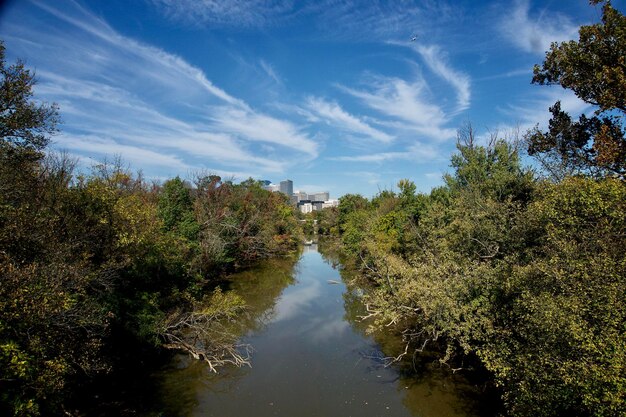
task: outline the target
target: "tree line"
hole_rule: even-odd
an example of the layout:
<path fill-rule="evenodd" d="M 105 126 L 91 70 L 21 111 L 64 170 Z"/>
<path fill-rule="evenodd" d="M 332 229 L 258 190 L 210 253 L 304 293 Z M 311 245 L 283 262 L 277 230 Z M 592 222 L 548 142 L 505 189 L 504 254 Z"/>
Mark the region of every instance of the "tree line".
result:
<path fill-rule="evenodd" d="M 580 40 L 552 44 L 543 64 L 534 68 L 533 84 L 555 84 L 571 90 L 597 110 L 576 119 L 562 110 L 558 101 L 549 110 L 553 114 L 546 132 L 537 127 L 516 140 L 493 133 L 487 142 L 479 144 L 470 124 L 459 130 L 456 153 L 451 158 L 451 173 L 444 175 L 444 184 L 428 193 L 417 193 L 414 182 L 400 180 L 397 192 L 384 190 L 369 200 L 359 195 L 343 195 L 337 211 L 318 216 L 323 232 L 340 237 L 344 249 L 361 269 L 362 278 L 371 288 L 364 297 L 373 330 L 397 332 L 405 337 L 407 354 L 425 350 L 439 350 L 440 363 L 456 372 L 478 367 L 487 371 L 502 396 L 504 412 L 512 416 L 626 416 L 626 144 L 624 122 L 626 111 L 626 18 L 608 2 L 591 1 L 603 4 L 602 22 L 580 28 Z M 521 163 L 525 152 L 537 158 L 534 169 Z"/>
<path fill-rule="evenodd" d="M 192 184 L 177 177 L 160 184 L 147 182 L 140 174 L 134 174 L 117 159 L 96 165 L 90 173 L 76 173 L 74 161 L 66 155 L 45 152 L 52 134 L 56 133 L 60 115 L 57 106 L 36 102 L 33 97 L 34 75 L 19 61 L 10 65 L 5 62 L 4 45 L 0 43 L 0 244 L 0 414 L 21 416 L 71 413 L 68 404 L 76 386 L 117 370 L 124 359 L 137 361 L 137 352 L 165 348 L 181 350 L 207 362 L 211 368 L 224 363 L 244 364 L 247 360 L 245 348 L 236 347 L 238 337 L 225 330 L 222 323 L 239 319 L 243 311 L 242 299 L 232 292 L 222 292 L 218 284 L 222 274 L 254 264 L 258 260 L 292 252 L 301 240 L 301 230 L 286 196 L 264 190 L 259 182 L 250 179 L 237 184 L 213 175 L 198 175 Z"/>

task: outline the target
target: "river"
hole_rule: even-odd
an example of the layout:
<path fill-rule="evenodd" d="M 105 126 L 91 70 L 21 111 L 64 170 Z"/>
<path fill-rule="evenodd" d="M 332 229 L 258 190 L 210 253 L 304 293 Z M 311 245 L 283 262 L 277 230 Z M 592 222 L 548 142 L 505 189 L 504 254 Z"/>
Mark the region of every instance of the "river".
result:
<path fill-rule="evenodd" d="M 244 297 L 251 313 L 241 340 L 253 346 L 252 367 L 237 368 L 229 367 L 221 368 L 218 374 L 211 373 L 205 364 L 180 355 L 153 376 L 159 393 L 160 412 L 151 415 L 172 416 L 256 417 L 275 416 L 308 417 L 361 417 L 404 416 L 437 417 L 451 416 L 468 417 L 479 416 L 480 400 L 474 388 L 461 377 L 438 367 L 427 367 L 405 376 L 401 366 L 383 366 L 381 346 L 393 351 L 394 340 L 381 335 L 367 335 L 364 324 L 357 319 L 362 310 L 358 289 L 348 289 L 340 273 L 337 261 L 326 260 L 314 245 L 306 247 L 298 260 L 274 260 L 254 269 L 229 277 L 228 286 Z"/>

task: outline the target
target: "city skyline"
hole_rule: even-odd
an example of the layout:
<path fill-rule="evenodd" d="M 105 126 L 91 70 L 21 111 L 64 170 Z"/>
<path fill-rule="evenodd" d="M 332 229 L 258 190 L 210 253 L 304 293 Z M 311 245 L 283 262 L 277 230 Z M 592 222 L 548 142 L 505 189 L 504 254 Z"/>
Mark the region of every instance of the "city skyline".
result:
<path fill-rule="evenodd" d="M 270 180 L 264 179 L 266 180 L 260 180 L 266 190 L 276 192 L 280 191 L 289 196 L 295 196 L 299 194 L 299 200 L 326 201 L 330 200 L 330 195 L 329 191 L 322 191 L 318 190 L 311 193 L 306 192 L 306 190 L 293 188 L 293 181 L 289 179 L 281 180 L 278 185 L 274 183 Z M 305 198 L 301 195 L 304 194 Z M 286 184 L 291 183 L 288 185 Z"/>

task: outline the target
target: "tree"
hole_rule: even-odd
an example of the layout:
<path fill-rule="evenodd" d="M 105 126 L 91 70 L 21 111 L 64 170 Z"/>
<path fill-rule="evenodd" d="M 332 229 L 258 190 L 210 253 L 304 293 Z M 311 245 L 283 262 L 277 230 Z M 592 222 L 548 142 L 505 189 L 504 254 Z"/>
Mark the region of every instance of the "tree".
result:
<path fill-rule="evenodd" d="M 0 41 L 0 74 L 2 78 L 0 82 L 0 134 L 2 147 L 7 147 L 35 151 L 42 151 L 49 142 L 49 135 L 56 133 L 59 120 L 58 108 L 56 104 L 37 103 L 32 100 L 33 90 L 36 80 L 30 70 L 24 68 L 24 63 L 18 60 L 15 64 L 7 67 L 5 61 L 5 48 L 4 43 Z"/>
<path fill-rule="evenodd" d="M 158 212 L 163 221 L 166 230 L 176 230 L 182 235 L 191 240 L 195 238 L 198 232 L 199 227 L 194 217 L 193 208 L 193 202 L 190 187 L 182 180 L 178 177 L 168 180 L 164 183 L 159 197 L 158 208 Z"/>
<path fill-rule="evenodd" d="M 626 17 L 612 6 L 610 0 L 591 0 L 592 4 L 604 3 L 602 23 L 580 27 L 579 40 L 552 44 L 541 67 L 536 64 L 532 83 L 542 85 L 558 85 L 571 90 L 581 99 L 597 108 L 593 116 L 589 117 L 582 115 L 577 122 L 561 109 L 560 102 L 556 102 L 550 109 L 552 115 L 547 133 L 536 128 L 528 134 L 528 150 L 531 155 L 544 156 L 545 165 L 557 178 L 570 173 L 589 173 L 595 176 L 612 174 L 622 178 L 626 178 L 626 142 L 623 119 L 626 114 Z"/>

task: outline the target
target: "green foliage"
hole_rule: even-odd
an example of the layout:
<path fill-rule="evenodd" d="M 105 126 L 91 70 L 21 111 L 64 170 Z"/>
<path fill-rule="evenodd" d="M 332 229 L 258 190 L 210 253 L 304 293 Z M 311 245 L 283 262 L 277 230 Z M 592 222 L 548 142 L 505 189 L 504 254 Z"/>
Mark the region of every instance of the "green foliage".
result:
<path fill-rule="evenodd" d="M 361 263 L 363 277 L 374 286 L 365 296 L 374 329 L 400 332 L 413 350 L 432 349 L 440 351 L 440 362 L 459 369 L 476 359 L 491 375 L 502 396 L 506 414 L 517 416 L 612 416 L 625 414 L 626 312 L 626 260 L 623 249 L 626 245 L 626 184 L 616 179 L 569 178 L 558 184 L 536 182 L 530 171 L 521 167 L 516 146 L 494 138 L 489 146 L 475 146 L 471 129 L 462 130 L 457 152 L 452 158 L 452 172 L 444 177 L 445 186 L 434 189 L 429 196 L 419 196 L 408 181 L 401 182 L 399 196 L 386 191 L 373 198 L 371 204 L 350 205 L 339 218 L 345 251 Z"/>
<path fill-rule="evenodd" d="M 22 151 L 37 152 L 43 150 L 49 141 L 49 135 L 55 132 L 58 121 L 58 109 L 56 105 L 38 104 L 33 101 L 33 87 L 35 83 L 34 75 L 28 70 L 24 68 L 24 64 L 21 61 L 6 67 L 4 43 L 0 41 L 0 106 L 0 145 L 4 151 Z"/>
<path fill-rule="evenodd" d="M 179 234 L 190 240 L 195 240 L 199 231 L 199 226 L 195 219 L 193 211 L 193 202 L 190 187 L 178 177 L 165 181 L 162 187 L 159 199 L 158 210 L 159 217 L 163 220 L 164 226 L 166 230 L 174 230 Z"/>
<path fill-rule="evenodd" d="M 190 317 L 195 307 L 232 319 L 232 312 L 240 309 L 239 299 L 233 295 L 213 291 L 217 284 L 213 279 L 226 270 L 248 265 L 261 258 L 284 254 L 295 248 L 301 239 L 295 213 L 282 196 L 265 191 L 252 179 L 236 185 L 214 176 L 199 179 L 195 189 L 177 178 L 165 182 L 162 187 L 147 184 L 139 175 L 134 175 L 117 159 L 96 165 L 90 175 L 74 175 L 75 162 L 65 155 L 42 154 L 50 134 L 56 132 L 57 108 L 32 102 L 33 77 L 20 62 L 5 69 L 4 46 L 0 43 L 0 131 L 2 138 L 0 145 L 0 415 L 59 415 L 70 401 L 75 387 L 114 370 L 123 359 L 137 351 L 152 349 L 166 342 L 161 324 L 174 312 Z"/>
<path fill-rule="evenodd" d="M 517 267 L 512 273 L 511 284 L 519 295 L 511 305 L 511 314 L 515 332 L 507 342 L 507 349 L 501 350 L 495 345 L 490 355 L 498 361 L 496 367 L 507 386 L 516 387 L 507 399 L 517 414 L 553 415 L 556 409 L 564 415 L 614 416 L 626 413 L 626 376 L 623 371 L 626 360 L 626 340 L 623 333 L 626 320 L 626 260 L 623 249 L 626 244 L 626 185 L 621 181 L 608 179 L 597 182 L 580 178 L 572 178 L 555 185 L 546 184 L 525 214 L 530 236 L 540 237 L 527 250 L 533 254 L 530 261 Z M 541 409 L 534 404 L 541 398 Z"/>
<path fill-rule="evenodd" d="M 262 188 L 260 183 L 251 179 L 238 184 L 222 183 L 219 178 L 208 181 L 203 179 L 197 182 L 204 185 L 198 188 L 198 194 L 195 203 L 195 213 L 198 224 L 202 225 L 199 234 L 200 252 L 195 262 L 195 266 L 202 275 L 209 275 L 224 269 L 248 265 L 261 259 L 293 250 L 301 240 L 299 227 L 294 210 L 288 203 L 285 196 L 278 193 L 272 193 Z"/>
<path fill-rule="evenodd" d="M 0 167 L 0 176 L 16 180 L 0 194 L 0 280 L 0 382 L 2 386 L 0 405 L 3 414 L 30 415 L 55 413 L 69 397 L 73 384 L 89 375 L 99 375 L 115 368 L 116 362 L 132 344 L 154 346 L 163 343 L 161 324 L 170 312 L 196 308 L 199 304 L 193 300 L 217 285 L 211 281 L 225 270 L 248 265 L 261 258 L 288 253 L 300 242 L 299 229 L 293 210 L 280 195 L 264 191 L 254 181 L 240 184 L 208 182 L 201 189 L 191 190 L 178 179 L 167 181 L 161 189 L 151 187 L 116 163 L 97 166 L 92 175 L 74 179 L 72 161 L 63 157 L 50 157 L 43 161 L 16 162 Z M 202 305 L 222 309 L 225 299 L 213 297 Z M 214 240 L 220 242 L 219 252 L 207 251 Z M 16 163 L 25 169 L 13 172 Z"/>
<path fill-rule="evenodd" d="M 581 100 L 598 107 L 592 118 L 582 115 L 576 123 L 567 113 L 561 110 L 559 101 L 550 108 L 552 117 L 547 133 L 536 128 L 528 134 L 529 154 L 544 155 L 545 166 L 556 179 L 572 173 L 590 173 L 597 176 L 612 174 L 623 178 L 626 174 L 626 142 L 623 120 L 626 110 L 626 17 L 612 6 L 610 1 L 593 1 L 593 3 L 603 3 L 602 23 L 580 27 L 579 40 L 560 43 L 553 43 L 542 66 L 535 66 L 533 84 L 557 84 L 573 91 Z"/>
<path fill-rule="evenodd" d="M 346 194 L 339 199 L 338 214 L 338 222 L 340 227 L 347 223 L 347 218 L 350 214 L 355 212 L 359 210 L 367 208 L 369 202 L 362 196 L 358 194 Z M 344 232 L 344 228 L 340 231 Z"/>

